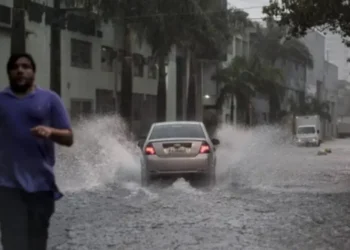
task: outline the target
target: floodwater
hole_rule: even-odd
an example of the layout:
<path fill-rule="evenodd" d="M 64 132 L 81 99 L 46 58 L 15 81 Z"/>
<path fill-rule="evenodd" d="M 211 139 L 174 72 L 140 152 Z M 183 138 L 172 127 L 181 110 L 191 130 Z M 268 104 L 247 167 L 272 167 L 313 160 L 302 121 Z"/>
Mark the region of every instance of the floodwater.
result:
<path fill-rule="evenodd" d="M 299 148 L 292 145 L 287 133 L 276 127 L 261 127 L 253 129 L 233 128 L 229 126 L 222 127 L 217 134 L 221 144 L 217 151 L 218 160 L 217 173 L 217 186 L 211 191 L 193 187 L 182 178 L 170 184 L 156 183 L 147 188 L 140 187 L 140 176 L 139 153 L 136 144 L 127 138 L 123 124 L 117 117 L 97 117 L 81 122 L 75 129 L 76 143 L 73 148 L 60 148 L 58 164 L 56 170 L 59 185 L 66 195 L 57 204 L 56 213 L 52 220 L 50 236 L 50 249 L 61 250 L 91 250 L 124 249 L 139 250 L 246 249 L 252 250 L 259 249 L 350 249 L 350 163 L 350 140 L 335 140 L 324 144 L 320 148 L 329 147 L 334 150 L 330 155 L 317 156 L 318 148 Z"/>

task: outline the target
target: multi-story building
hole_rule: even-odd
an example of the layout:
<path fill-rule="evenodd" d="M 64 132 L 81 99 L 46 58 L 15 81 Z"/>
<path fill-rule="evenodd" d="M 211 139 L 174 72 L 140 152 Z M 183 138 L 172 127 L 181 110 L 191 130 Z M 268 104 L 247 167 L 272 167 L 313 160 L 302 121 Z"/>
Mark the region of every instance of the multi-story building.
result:
<path fill-rule="evenodd" d="M 122 40 L 123 34 L 122 25 L 103 24 L 99 26 L 79 13 L 68 12 L 61 19 L 65 20 L 61 30 L 61 96 L 72 117 L 82 114 L 87 114 L 97 112 L 104 112 L 116 110 L 118 106 L 118 96 L 120 91 L 121 71 L 121 65 L 118 55 L 123 48 Z M 144 43 L 140 46 L 138 41 L 134 40 L 132 45 L 133 67 L 133 109 L 132 113 L 135 129 L 146 128 L 155 120 L 157 84 L 158 78 L 157 68 L 149 64 L 151 53 L 150 48 Z M 26 50 L 33 55 L 38 67 L 36 78 L 37 84 L 45 88 L 50 88 L 50 54 L 51 24 L 58 21 L 52 19 L 52 0 L 47 0 L 43 3 L 30 2 L 25 18 L 26 34 Z M 10 54 L 12 15 L 13 0 L 0 0 L 0 68 L 0 87 L 4 88 L 8 83 L 5 67 L 6 62 Z M 169 89 L 169 96 L 172 97 L 173 90 Z M 176 102 L 176 98 L 169 98 L 172 102 Z M 169 103 L 169 107 L 175 106 L 175 103 Z"/>
<path fill-rule="evenodd" d="M 314 96 L 321 103 L 327 102 L 329 106 L 329 110 L 328 111 L 331 116 L 331 121 L 325 121 L 323 130 L 326 137 L 334 137 L 336 129 L 335 126 L 337 118 L 337 84 L 338 80 L 339 72 L 337 65 L 328 61 L 329 53 L 327 53 L 326 40 L 326 36 L 317 31 L 310 31 L 303 39 L 304 42 L 309 49 L 313 57 L 314 63 L 314 69 L 307 69 L 307 86 L 308 94 Z"/>
<path fill-rule="evenodd" d="M 327 60 L 334 64 L 338 67 L 338 75 L 340 80 L 343 80 L 350 81 L 350 72 L 349 68 L 350 64 L 348 60 L 350 57 L 350 50 L 343 42 L 341 36 L 330 31 L 326 31 L 328 32 L 325 34 L 326 44 L 326 52 L 325 50 Z"/>

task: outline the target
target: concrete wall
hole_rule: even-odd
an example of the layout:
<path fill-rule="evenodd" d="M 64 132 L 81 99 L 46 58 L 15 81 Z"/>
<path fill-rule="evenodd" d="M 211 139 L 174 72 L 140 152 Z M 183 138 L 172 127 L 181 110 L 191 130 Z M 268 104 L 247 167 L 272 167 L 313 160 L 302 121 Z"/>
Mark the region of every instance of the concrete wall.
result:
<path fill-rule="evenodd" d="M 307 81 L 306 88 L 308 94 L 315 96 L 317 95 L 317 83 L 324 84 L 324 80 L 325 64 L 324 65 L 325 57 L 325 36 L 320 33 L 316 31 L 310 31 L 306 36 L 301 39 L 305 44 L 308 48 L 313 57 L 314 65 L 313 69 L 307 69 L 306 75 Z"/>
<path fill-rule="evenodd" d="M 338 34 L 334 34 L 330 31 L 327 31 L 326 38 L 326 52 L 325 50 L 327 61 L 328 61 L 334 64 L 338 67 L 338 75 L 340 80 L 345 80 L 349 81 L 350 79 L 350 71 L 349 67 L 350 65 L 347 61 L 350 56 L 350 50 L 344 44 L 340 35 Z"/>
<path fill-rule="evenodd" d="M 336 135 L 337 110 L 337 98 L 338 85 L 337 87 L 338 81 L 338 67 L 335 65 L 329 62 L 325 62 L 325 88 L 324 95 L 323 99 L 327 101 L 329 104 L 329 112 L 331 116 L 331 121 L 326 123 L 326 136 L 329 137 L 335 137 Z"/>

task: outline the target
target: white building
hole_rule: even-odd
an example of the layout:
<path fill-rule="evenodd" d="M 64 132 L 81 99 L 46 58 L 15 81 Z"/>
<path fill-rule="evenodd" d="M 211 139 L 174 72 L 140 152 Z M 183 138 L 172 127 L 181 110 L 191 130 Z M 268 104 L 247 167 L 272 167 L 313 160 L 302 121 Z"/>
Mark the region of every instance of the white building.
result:
<path fill-rule="evenodd" d="M 328 57 L 330 53 L 327 53 L 326 40 L 326 36 L 317 31 L 310 31 L 303 39 L 304 42 L 309 49 L 313 57 L 314 61 L 314 69 L 307 69 L 307 84 L 308 94 L 309 94 L 317 98 L 322 102 L 329 102 L 329 112 L 331 116 L 332 120 L 331 122 L 325 122 L 324 129 L 326 137 L 334 137 L 335 135 L 336 127 L 335 126 L 337 118 L 337 85 L 339 74 L 339 69 L 335 64 L 328 61 Z"/>
<path fill-rule="evenodd" d="M 325 36 L 319 32 L 315 31 L 307 33 L 307 35 L 301 39 L 305 44 L 308 48 L 313 58 L 314 65 L 313 69 L 308 69 L 306 74 L 307 82 L 306 88 L 307 90 L 307 94 L 320 98 L 321 89 L 324 88 L 325 76 L 325 52 L 326 48 L 325 41 Z"/>
<path fill-rule="evenodd" d="M 348 60 L 350 57 L 350 50 L 345 45 L 342 41 L 342 39 L 340 35 L 339 34 L 335 34 L 330 31 L 328 31 L 325 36 L 326 40 L 326 52 L 325 50 L 327 60 L 334 64 L 338 67 L 338 75 L 340 80 L 343 80 L 350 81 L 350 70 Z"/>
<path fill-rule="evenodd" d="M 104 24 L 97 28 L 92 21 L 91 26 L 79 25 L 76 20 L 83 20 L 81 16 L 73 13 L 67 13 L 65 26 L 61 32 L 61 96 L 72 117 L 84 113 L 92 113 L 96 111 L 107 111 L 117 107 L 121 76 L 121 66 L 119 61 L 115 59 L 115 53 L 123 49 L 122 38 L 122 27 L 109 24 Z M 135 55 L 141 54 L 146 60 L 134 60 L 133 67 L 133 116 L 135 129 L 146 127 L 155 120 L 156 105 L 157 81 L 158 74 L 156 68 L 148 65 L 147 60 L 151 55 L 150 48 L 143 43 L 141 47 L 135 37 L 132 46 L 132 51 Z M 26 27 L 28 35 L 26 41 L 26 49 L 28 53 L 32 54 L 36 62 L 38 70 L 36 76 L 36 83 L 45 88 L 50 88 L 50 37 L 51 33 L 50 24 L 50 13 L 53 0 L 46 0 L 44 4 L 31 3 L 26 18 Z M 5 66 L 10 54 L 11 18 L 13 0 L 0 0 L 0 68 L 0 88 L 7 86 L 8 82 Z M 176 120 L 176 57 L 172 52 L 169 57 L 168 72 L 167 119 Z"/>

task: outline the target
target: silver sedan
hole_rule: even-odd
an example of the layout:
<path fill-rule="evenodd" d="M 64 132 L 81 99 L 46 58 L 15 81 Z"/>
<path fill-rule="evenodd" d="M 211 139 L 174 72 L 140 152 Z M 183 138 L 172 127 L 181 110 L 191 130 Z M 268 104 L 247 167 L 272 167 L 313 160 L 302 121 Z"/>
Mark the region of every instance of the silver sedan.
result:
<path fill-rule="evenodd" d="M 151 127 L 149 132 L 145 140 L 139 140 L 139 146 L 142 151 L 141 167 L 142 177 L 142 184 L 147 186 L 154 177 L 165 175 L 178 175 L 195 174 L 203 178 L 205 185 L 211 186 L 215 184 L 216 177 L 215 173 L 216 167 L 216 163 L 215 146 L 221 143 L 216 139 L 210 139 L 207 131 L 202 122 L 178 121 L 180 122 L 168 122 L 154 123 Z"/>

